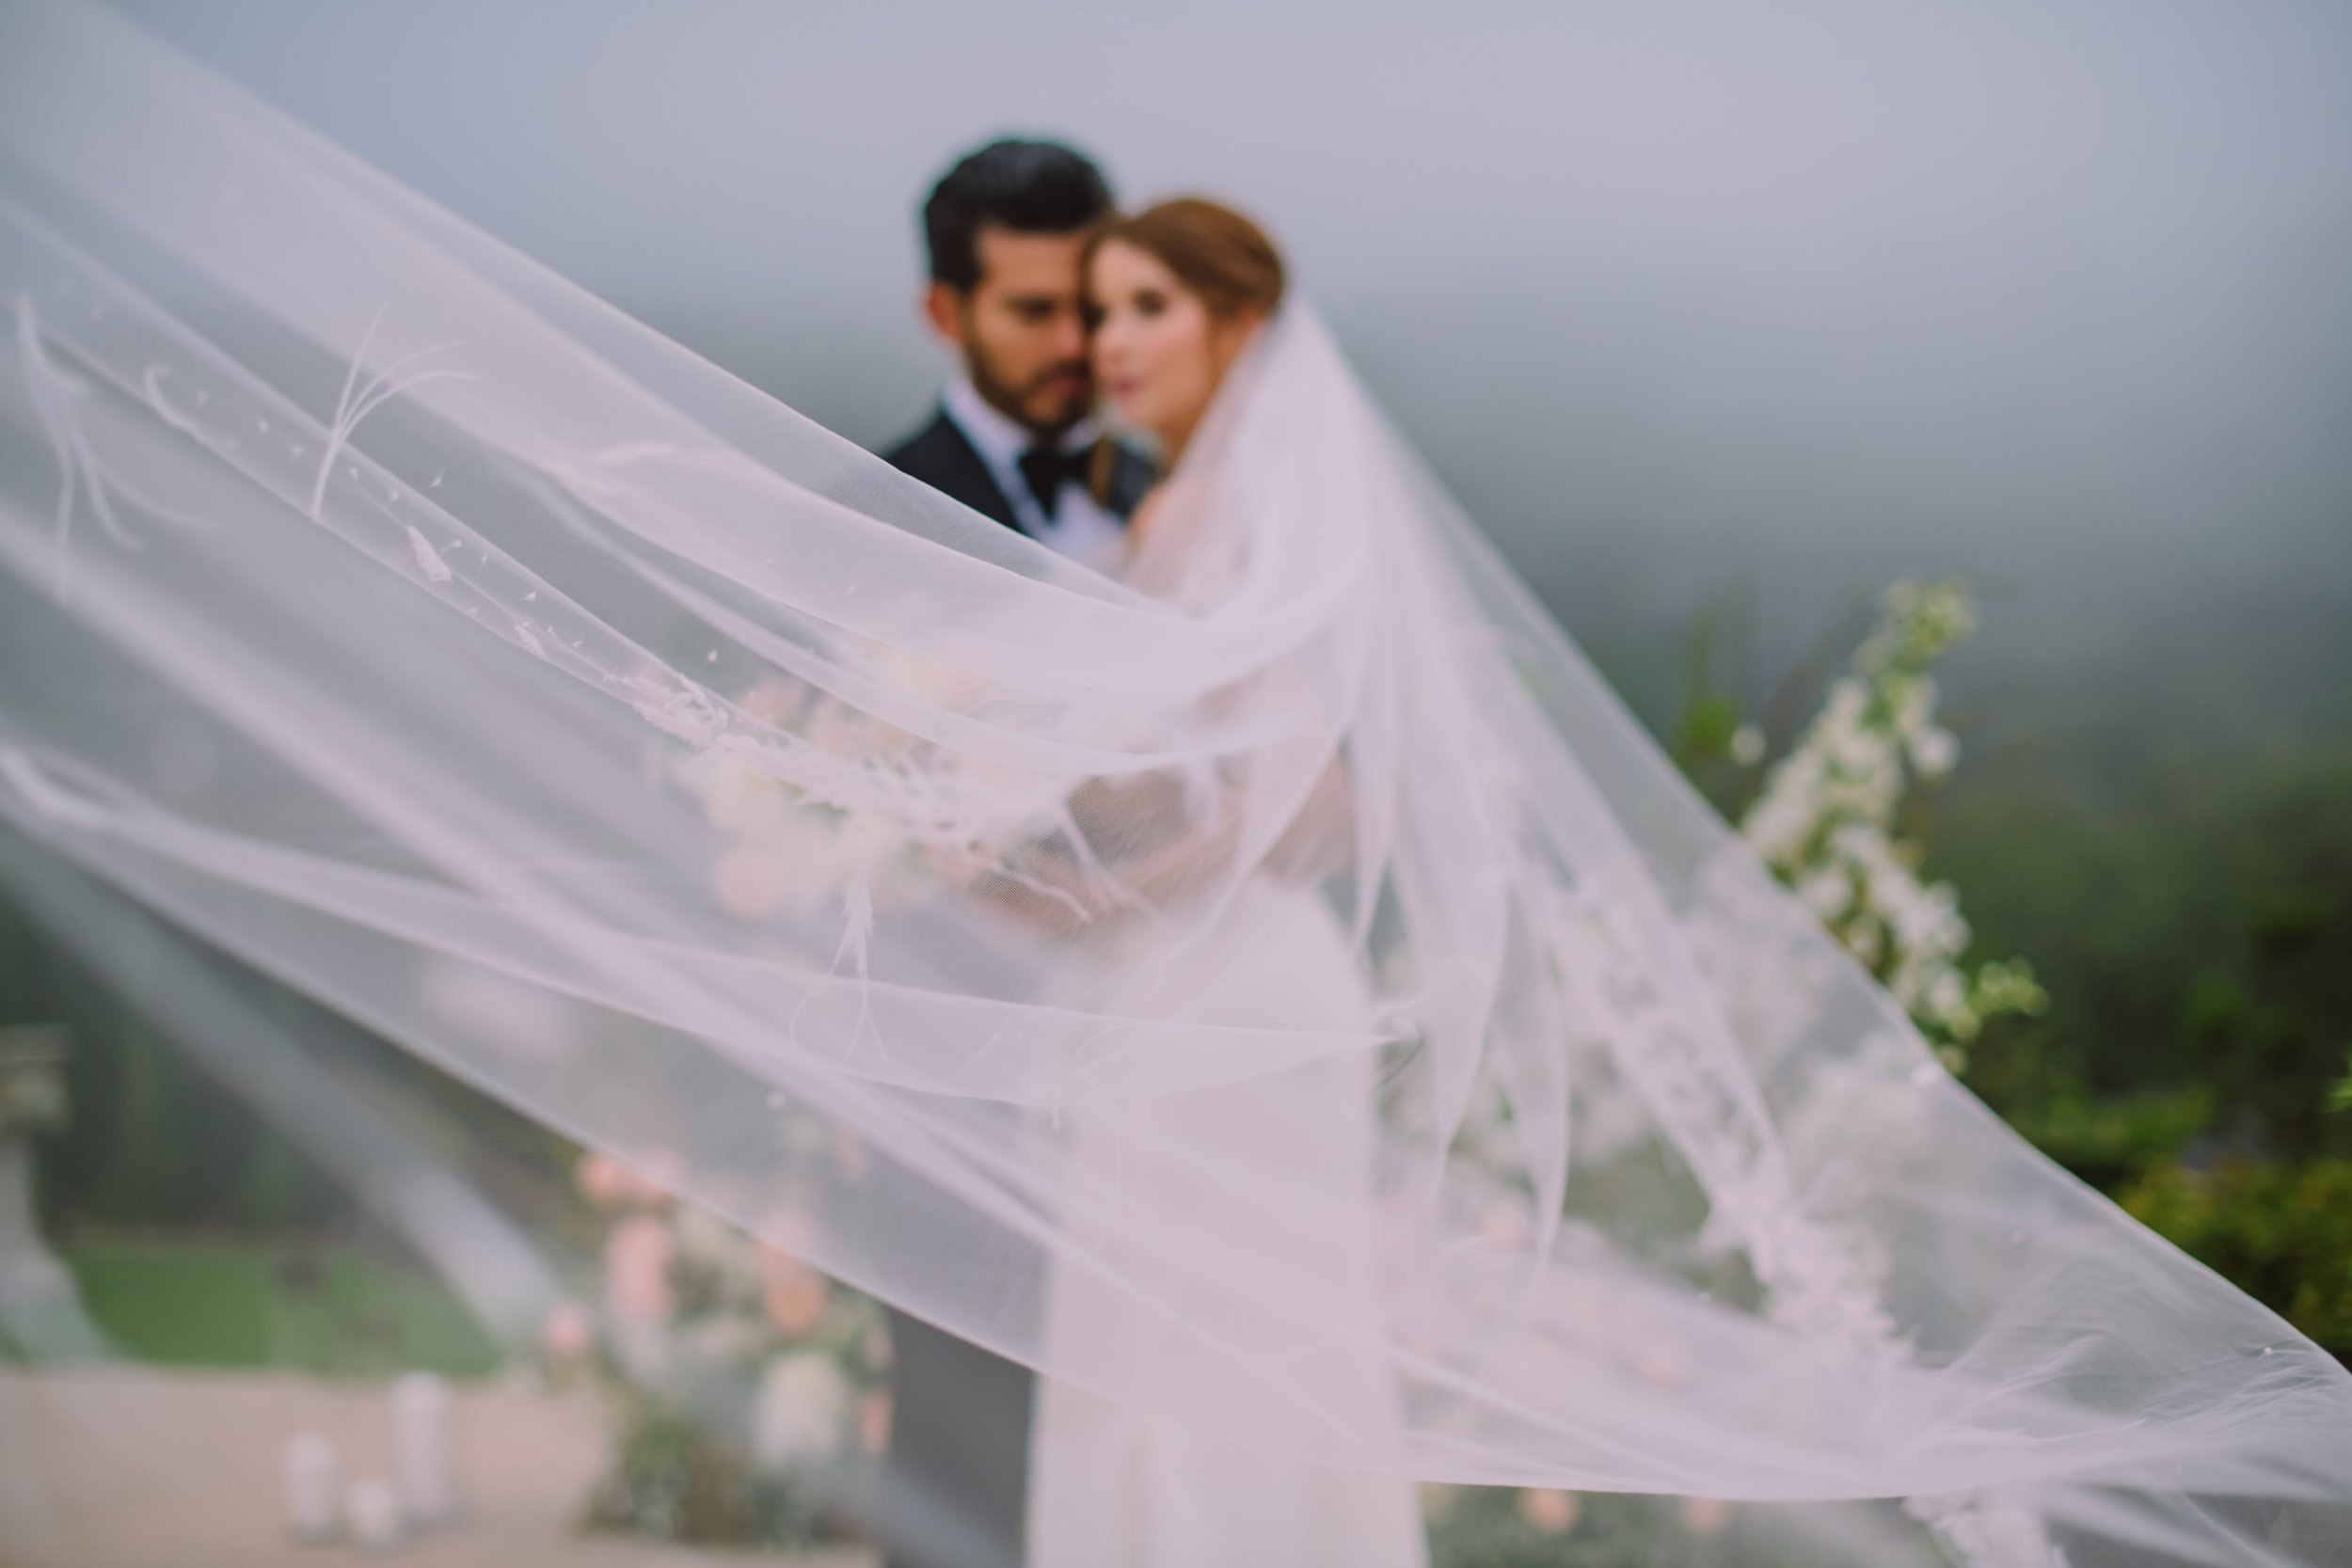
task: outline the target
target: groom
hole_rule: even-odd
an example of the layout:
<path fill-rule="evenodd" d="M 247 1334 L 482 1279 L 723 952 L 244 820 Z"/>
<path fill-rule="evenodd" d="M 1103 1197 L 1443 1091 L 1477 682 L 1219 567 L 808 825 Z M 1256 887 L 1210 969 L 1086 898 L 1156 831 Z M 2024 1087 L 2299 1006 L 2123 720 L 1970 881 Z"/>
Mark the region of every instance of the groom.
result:
<path fill-rule="evenodd" d="M 882 455 L 899 469 L 1084 565 L 1114 571 L 1125 556 L 1125 520 L 1153 478 L 1150 466 L 1128 450 L 1105 443 L 1090 416 L 1093 392 L 1087 353 L 1080 270 L 1089 230 L 1112 209 L 1111 194 L 1099 169 L 1082 154 L 1055 143 L 1001 139 L 964 157 L 937 182 L 922 211 L 930 277 L 923 307 L 928 324 L 961 362 L 930 423 Z"/>
<path fill-rule="evenodd" d="M 1090 417 L 1093 397 L 1081 294 L 1081 264 L 1089 230 L 1112 208 L 1109 188 L 1092 162 L 1062 145 L 1004 139 L 967 155 L 939 181 L 922 210 L 931 278 L 923 304 L 928 324 L 961 361 L 931 421 L 883 456 L 898 468 L 1086 566 L 1115 571 L 1125 554 L 1125 520 L 1153 478 L 1150 464 L 1104 439 Z M 891 1312 L 893 1433 L 881 1530 L 891 1568 L 1017 1568 L 1022 1560 L 1033 1376 L 1025 1369 L 906 1314 Z"/>

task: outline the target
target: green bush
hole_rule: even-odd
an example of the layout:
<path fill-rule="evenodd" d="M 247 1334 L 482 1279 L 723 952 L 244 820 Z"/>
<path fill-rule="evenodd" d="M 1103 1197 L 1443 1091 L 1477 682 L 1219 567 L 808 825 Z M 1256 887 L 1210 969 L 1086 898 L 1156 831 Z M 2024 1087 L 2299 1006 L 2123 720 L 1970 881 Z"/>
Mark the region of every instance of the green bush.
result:
<path fill-rule="evenodd" d="M 1424 1515 L 1428 1521 L 1432 1568 L 1814 1568 L 1820 1550 L 1782 1518 L 1713 1501 L 1595 1493 L 1530 1493 L 1505 1488 L 1431 1486 L 1423 1490 Z M 1898 1534 L 1922 1535 L 1916 1524 L 1901 1519 L 1889 1525 Z"/>
<path fill-rule="evenodd" d="M 2118 1194 L 2122 1206 L 2136 1217 L 2277 1310 L 2298 1330 L 2339 1357 L 2352 1361 L 2352 1159 L 2326 1159 L 2296 1163 L 2225 1158 L 2204 1171 L 2171 1163 L 2150 1170 Z"/>
<path fill-rule="evenodd" d="M 140 1362 L 217 1368 L 286 1368 L 336 1376 L 379 1376 L 414 1368 L 460 1376 L 485 1376 L 498 1368 L 503 1354 L 448 1288 L 419 1263 L 351 1245 L 267 1247 L 218 1242 L 191 1243 L 87 1243 L 63 1255 L 87 1313 L 117 1352 Z"/>

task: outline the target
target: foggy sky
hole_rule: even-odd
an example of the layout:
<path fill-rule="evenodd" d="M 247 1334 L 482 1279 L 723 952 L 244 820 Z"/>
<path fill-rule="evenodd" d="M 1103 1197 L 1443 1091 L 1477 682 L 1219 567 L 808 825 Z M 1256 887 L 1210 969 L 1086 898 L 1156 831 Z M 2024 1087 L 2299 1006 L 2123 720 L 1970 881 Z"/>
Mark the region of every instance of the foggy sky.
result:
<path fill-rule="evenodd" d="M 2352 6 L 2144 0 L 1844 6 L 870 5 L 142 1 L 122 8 L 360 156 L 853 438 L 878 445 L 921 415 L 941 363 L 915 325 L 915 204 L 952 154 L 1002 130 L 1060 134 L 1098 154 L 1127 198 L 1202 189 L 1263 216 L 1385 403 L 1581 636 L 1607 650 L 1661 638 L 1695 607 L 1745 585 L 1757 597 L 1767 664 L 1814 635 L 1839 594 L 1912 567 L 1968 567 L 2000 595 L 1974 667 L 1988 684 L 2102 679 L 2170 650 L 2169 681 L 2226 660 L 2217 692 L 2351 676 L 2352 475 Z"/>

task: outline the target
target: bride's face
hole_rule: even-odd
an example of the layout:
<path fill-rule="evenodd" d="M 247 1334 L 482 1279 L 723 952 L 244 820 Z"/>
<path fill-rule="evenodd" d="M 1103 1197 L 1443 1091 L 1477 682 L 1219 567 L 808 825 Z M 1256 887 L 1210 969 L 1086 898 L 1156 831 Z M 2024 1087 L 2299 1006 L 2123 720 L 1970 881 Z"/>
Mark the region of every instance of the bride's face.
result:
<path fill-rule="evenodd" d="M 1109 240 L 1094 253 L 1088 278 L 1089 307 L 1093 325 L 1090 347 L 1096 383 L 1114 413 L 1130 426 L 1152 434 L 1173 453 L 1189 437 L 1248 335 L 1248 322 L 1217 316 L 1156 257 L 1122 241 Z"/>

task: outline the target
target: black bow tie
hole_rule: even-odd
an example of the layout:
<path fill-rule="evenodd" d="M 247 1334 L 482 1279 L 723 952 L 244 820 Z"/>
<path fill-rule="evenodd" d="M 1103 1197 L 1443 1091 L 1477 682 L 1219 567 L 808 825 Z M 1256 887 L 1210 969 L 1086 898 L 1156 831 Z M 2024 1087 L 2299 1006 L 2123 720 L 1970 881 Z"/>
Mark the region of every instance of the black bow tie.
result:
<path fill-rule="evenodd" d="M 1091 445 L 1065 451 L 1036 446 L 1020 454 L 1016 464 L 1027 486 L 1048 520 L 1057 518 L 1058 497 L 1065 482 L 1086 483 L 1092 459 Z"/>

